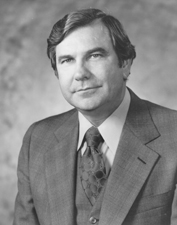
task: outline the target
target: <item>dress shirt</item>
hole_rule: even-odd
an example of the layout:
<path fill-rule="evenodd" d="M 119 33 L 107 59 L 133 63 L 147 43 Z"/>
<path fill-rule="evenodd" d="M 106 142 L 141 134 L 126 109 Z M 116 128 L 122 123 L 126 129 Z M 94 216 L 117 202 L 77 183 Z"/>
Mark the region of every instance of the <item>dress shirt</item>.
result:
<path fill-rule="evenodd" d="M 112 167 L 115 156 L 119 142 L 122 131 L 126 118 L 130 103 L 130 95 L 128 90 L 126 89 L 125 95 L 123 100 L 119 106 L 99 127 L 97 127 L 104 140 L 104 142 L 101 147 L 101 152 L 103 153 L 103 157 L 105 161 L 107 169 L 109 169 Z M 86 132 L 92 125 L 79 111 L 79 135 L 78 146 L 78 150 L 81 150 L 81 155 L 83 155 L 86 149 L 86 142 L 83 142 L 83 139 Z"/>

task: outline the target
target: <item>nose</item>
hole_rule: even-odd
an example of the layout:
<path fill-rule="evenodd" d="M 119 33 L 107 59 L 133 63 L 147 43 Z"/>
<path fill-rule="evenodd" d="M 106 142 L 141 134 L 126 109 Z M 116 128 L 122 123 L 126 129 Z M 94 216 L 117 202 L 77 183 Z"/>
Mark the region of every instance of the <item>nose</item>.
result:
<path fill-rule="evenodd" d="M 89 79 L 91 74 L 90 73 L 89 69 L 87 68 L 84 62 L 79 62 L 76 64 L 75 73 L 75 80 L 80 81 Z"/>

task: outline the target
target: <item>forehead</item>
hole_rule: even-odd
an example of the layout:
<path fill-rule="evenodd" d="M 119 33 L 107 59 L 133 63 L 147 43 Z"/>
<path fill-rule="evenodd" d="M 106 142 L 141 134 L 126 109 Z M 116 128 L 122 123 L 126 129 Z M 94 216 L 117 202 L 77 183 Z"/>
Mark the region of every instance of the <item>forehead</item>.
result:
<path fill-rule="evenodd" d="M 74 49 L 78 49 L 76 50 L 82 49 L 86 50 L 93 47 L 93 48 L 98 47 L 112 48 L 113 47 L 108 28 L 100 21 L 96 21 L 90 24 L 76 29 L 66 36 L 66 37 L 62 42 L 57 45 L 56 50 L 59 53 L 63 53 L 63 51 L 70 51 Z"/>

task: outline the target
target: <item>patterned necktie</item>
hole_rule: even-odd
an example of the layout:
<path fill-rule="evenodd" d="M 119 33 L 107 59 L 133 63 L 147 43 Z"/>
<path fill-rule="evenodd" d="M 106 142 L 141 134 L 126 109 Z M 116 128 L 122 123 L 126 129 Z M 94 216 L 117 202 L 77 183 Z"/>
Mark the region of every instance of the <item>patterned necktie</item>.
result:
<path fill-rule="evenodd" d="M 81 159 L 80 169 L 81 179 L 82 185 L 88 198 L 92 204 L 92 205 L 95 203 L 96 199 L 101 191 L 102 187 L 103 187 L 107 177 L 106 172 L 106 170 L 103 159 L 102 154 L 99 150 L 100 150 L 101 145 L 104 141 L 97 128 L 93 127 L 92 127 L 86 132 L 85 137 L 85 139 L 87 143 L 87 148 L 84 154 Z"/>

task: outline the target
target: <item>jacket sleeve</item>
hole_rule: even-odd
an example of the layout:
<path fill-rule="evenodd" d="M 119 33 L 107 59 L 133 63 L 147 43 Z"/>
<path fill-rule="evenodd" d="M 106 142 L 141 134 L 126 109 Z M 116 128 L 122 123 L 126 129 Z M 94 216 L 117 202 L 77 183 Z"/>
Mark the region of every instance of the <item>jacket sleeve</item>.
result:
<path fill-rule="evenodd" d="M 33 124 L 28 130 L 25 135 L 23 141 L 22 147 L 19 155 L 17 172 L 18 180 L 18 191 L 16 199 L 15 204 L 14 218 L 13 225 L 40 225 L 36 212 L 34 205 L 32 193 L 31 192 L 29 174 L 29 154 L 31 135 L 33 130 L 35 126 L 35 124 Z"/>

